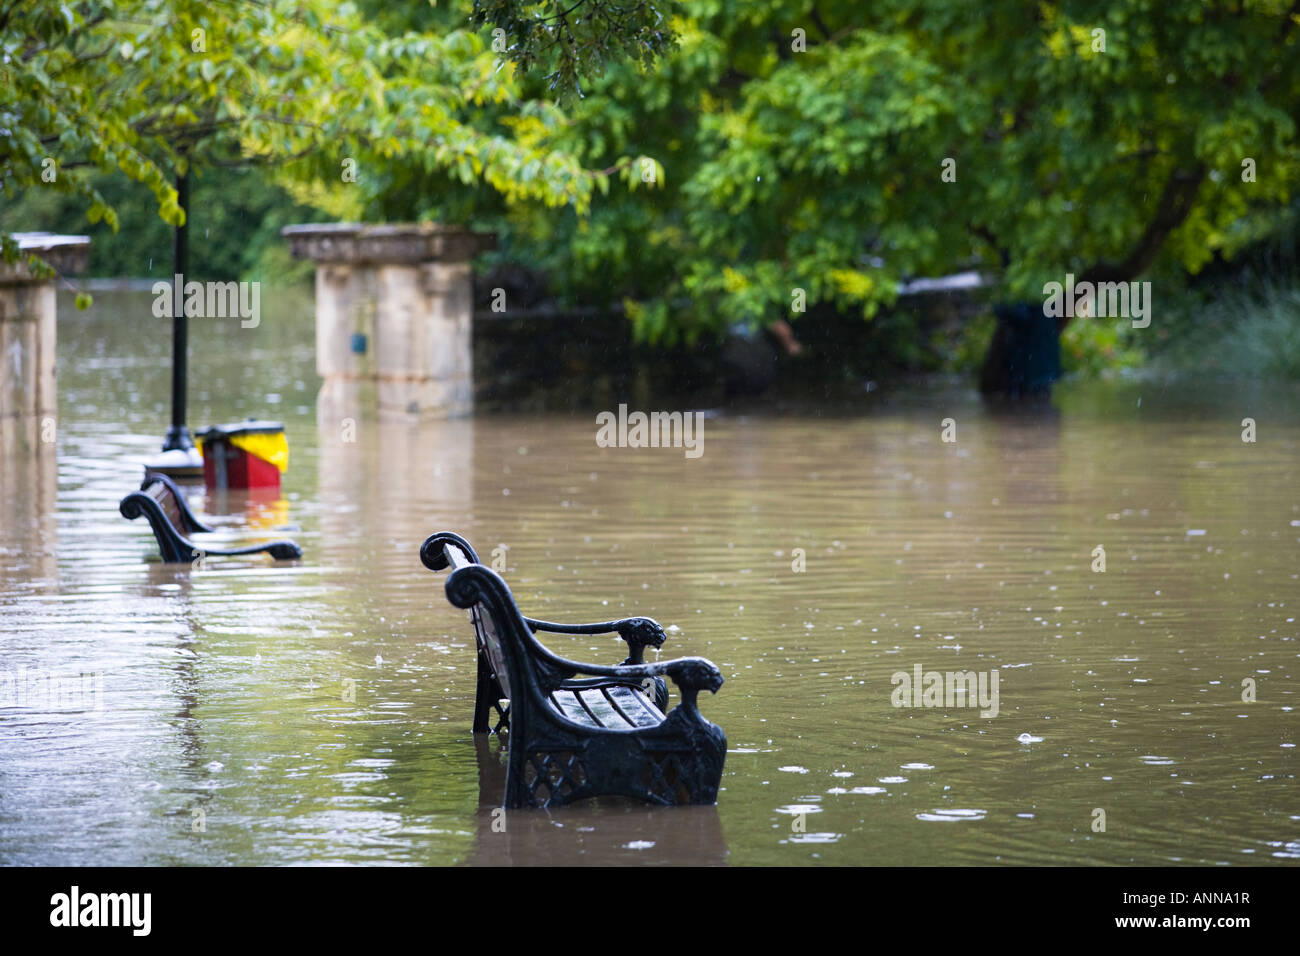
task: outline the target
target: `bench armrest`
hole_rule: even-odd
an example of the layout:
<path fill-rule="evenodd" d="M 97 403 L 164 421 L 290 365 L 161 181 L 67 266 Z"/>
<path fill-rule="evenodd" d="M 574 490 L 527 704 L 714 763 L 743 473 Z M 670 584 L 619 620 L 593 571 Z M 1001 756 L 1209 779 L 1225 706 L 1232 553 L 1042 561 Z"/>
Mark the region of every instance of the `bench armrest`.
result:
<path fill-rule="evenodd" d="M 644 617 L 634 617 L 598 623 L 570 625 L 544 621 L 525 617 L 524 621 L 533 632 L 540 631 L 573 634 L 600 634 L 617 632 L 628 645 L 629 655 L 625 663 L 638 664 L 643 661 L 645 647 L 659 648 L 666 640 L 666 633 L 655 620 Z M 452 532 L 439 532 L 425 538 L 420 550 L 421 561 L 430 570 L 441 571 L 454 565 L 458 569 L 466 564 L 481 564 L 477 555 L 466 539 Z M 448 547 L 459 553 L 449 553 Z"/>
<path fill-rule="evenodd" d="M 697 657 L 687 657 L 646 664 L 624 665 L 609 667 L 582 664 L 557 657 L 548 653 L 554 662 L 572 668 L 579 673 L 636 681 L 667 675 L 680 689 L 683 702 L 694 706 L 696 696 L 701 689 L 716 693 L 725 681 L 719 668 L 708 659 Z"/>
<path fill-rule="evenodd" d="M 526 624 L 534 631 L 571 634 L 601 634 L 617 632 L 628 645 L 629 655 L 624 664 L 634 665 L 643 663 L 645 647 L 660 648 L 666 640 L 666 634 L 658 622 L 646 617 L 635 617 L 600 623 L 571 625 L 548 622 L 525 617 Z"/>
<path fill-rule="evenodd" d="M 692 711 L 697 709 L 697 697 L 700 690 L 707 690 L 715 694 L 725 681 L 719 668 L 708 659 L 697 657 L 686 657 L 663 662 L 635 665 L 624 665 L 608 669 L 615 677 L 624 676 L 640 678 L 666 674 L 678 688 L 681 698 L 681 705 Z"/>
<path fill-rule="evenodd" d="M 716 693 L 725 681 L 720 669 L 712 662 L 702 657 L 684 657 L 661 663 L 663 670 L 681 690 L 708 690 L 712 693 Z"/>
<path fill-rule="evenodd" d="M 719 668 L 709 660 L 699 657 L 687 657 L 664 661 L 631 665 L 605 666 L 584 664 L 562 658 L 538 646 L 539 650 L 553 663 L 566 670 L 578 673 L 637 681 L 650 677 L 666 675 L 681 689 L 717 691 L 725 681 Z"/>
<path fill-rule="evenodd" d="M 492 614 L 503 614 L 497 625 L 510 629 L 509 614 L 523 627 L 517 636 L 524 644 L 524 650 L 535 658 L 534 667 L 540 662 L 559 682 L 579 673 L 635 681 L 667 674 L 681 690 L 682 706 L 694 710 L 698 691 L 704 688 L 715 693 L 723 684 L 723 675 L 716 665 L 704 658 L 689 657 L 660 662 L 621 665 L 612 667 L 576 662 L 556 655 L 538 641 L 524 618 L 518 611 L 508 587 L 496 572 L 480 564 L 472 563 L 457 567 L 446 579 L 445 588 L 449 602 L 456 607 L 468 609 L 479 603 L 487 603 Z M 422 550 L 422 558 L 427 552 L 431 558 L 436 536 L 431 536 Z M 437 570 L 436 562 L 425 560 L 426 565 Z M 435 545 L 441 553 L 441 543 Z"/>

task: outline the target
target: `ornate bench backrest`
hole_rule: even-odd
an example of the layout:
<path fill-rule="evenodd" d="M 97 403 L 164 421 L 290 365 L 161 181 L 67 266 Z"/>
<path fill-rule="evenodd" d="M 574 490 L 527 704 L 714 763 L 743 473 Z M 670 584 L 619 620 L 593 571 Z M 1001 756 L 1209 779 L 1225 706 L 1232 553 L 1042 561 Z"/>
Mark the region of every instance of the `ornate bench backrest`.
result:
<path fill-rule="evenodd" d="M 198 520 L 190 510 L 179 487 L 168 476 L 148 471 L 141 485 L 141 491 L 153 498 L 159 505 L 174 528 L 182 534 L 190 534 L 196 532 L 211 532 L 212 528 Z"/>
<path fill-rule="evenodd" d="M 490 610 L 480 601 L 470 608 L 470 617 L 474 627 L 478 649 L 486 657 L 493 676 L 505 698 L 512 698 L 512 678 L 508 655 L 503 646 Z M 477 555 L 469 545 L 461 539 L 454 540 L 449 537 L 441 543 L 446 562 L 452 571 L 474 564 L 480 564 Z"/>
<path fill-rule="evenodd" d="M 470 611 L 479 648 L 486 654 L 492 671 L 506 699 L 512 698 L 510 668 L 490 613 L 483 603 L 478 603 Z"/>
<path fill-rule="evenodd" d="M 177 502 L 176 494 L 168 485 L 158 480 L 145 485 L 142 490 L 156 501 L 172 526 L 183 534 L 186 530 L 182 514 Z"/>

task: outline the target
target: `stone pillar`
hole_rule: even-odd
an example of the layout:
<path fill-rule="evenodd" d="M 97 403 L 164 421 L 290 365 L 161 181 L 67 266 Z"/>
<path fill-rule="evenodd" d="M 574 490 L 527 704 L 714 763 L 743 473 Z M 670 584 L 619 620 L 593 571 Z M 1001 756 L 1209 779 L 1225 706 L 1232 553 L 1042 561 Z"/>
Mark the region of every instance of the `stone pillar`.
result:
<path fill-rule="evenodd" d="M 473 394 L 471 341 L 473 313 L 471 259 L 486 243 L 484 237 L 463 229 L 431 224 L 360 225 L 356 224 L 293 225 L 283 230 L 295 257 L 311 259 L 316 265 L 316 310 L 317 370 L 325 380 L 318 403 L 321 415 L 328 418 L 377 412 L 380 421 L 457 418 L 471 413 Z"/>
<path fill-rule="evenodd" d="M 13 235 L 23 252 L 19 261 L 11 265 L 0 260 L 0 429 L 4 433 L 0 455 L 7 457 L 52 443 L 57 416 L 56 361 L 56 280 L 34 275 L 28 265 L 29 256 L 37 255 L 61 274 L 84 271 L 88 256 L 89 237 L 39 233 L 22 233 Z"/>
<path fill-rule="evenodd" d="M 27 259 L 34 253 L 60 273 L 76 273 L 85 269 L 89 243 L 88 237 L 30 233 L 15 235 L 23 254 L 18 262 L 11 265 L 0 260 L 0 549 L 21 555 L 40 578 L 57 581 L 56 543 L 57 523 L 55 513 L 57 489 L 56 280 L 32 275 Z"/>

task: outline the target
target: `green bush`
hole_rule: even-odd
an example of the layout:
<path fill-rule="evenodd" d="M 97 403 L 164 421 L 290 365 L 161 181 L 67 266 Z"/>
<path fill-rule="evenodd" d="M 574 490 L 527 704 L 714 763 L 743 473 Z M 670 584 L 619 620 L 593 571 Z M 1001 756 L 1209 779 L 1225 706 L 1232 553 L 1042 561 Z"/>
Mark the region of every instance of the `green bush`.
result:
<path fill-rule="evenodd" d="M 1178 300 L 1167 320 L 1163 335 L 1152 350 L 1153 370 L 1176 373 L 1192 372 L 1215 377 L 1239 379 L 1300 379 L 1300 278 L 1293 274 L 1265 278 L 1249 272 L 1248 281 L 1231 284 L 1212 297 L 1190 293 Z"/>

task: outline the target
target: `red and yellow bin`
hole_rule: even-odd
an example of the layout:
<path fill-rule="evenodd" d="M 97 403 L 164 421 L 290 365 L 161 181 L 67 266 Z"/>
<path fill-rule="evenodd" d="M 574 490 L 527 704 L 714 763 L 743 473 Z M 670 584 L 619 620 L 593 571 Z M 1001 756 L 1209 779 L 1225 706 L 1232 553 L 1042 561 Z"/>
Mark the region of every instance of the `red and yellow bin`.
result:
<path fill-rule="evenodd" d="M 248 488 L 280 488 L 282 474 L 288 467 L 288 447 L 282 422 L 249 420 L 244 422 L 212 426 L 194 436 L 203 457 L 204 482 L 209 490 Z"/>

